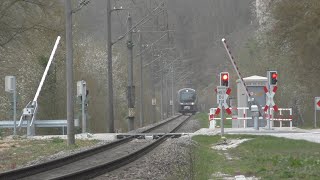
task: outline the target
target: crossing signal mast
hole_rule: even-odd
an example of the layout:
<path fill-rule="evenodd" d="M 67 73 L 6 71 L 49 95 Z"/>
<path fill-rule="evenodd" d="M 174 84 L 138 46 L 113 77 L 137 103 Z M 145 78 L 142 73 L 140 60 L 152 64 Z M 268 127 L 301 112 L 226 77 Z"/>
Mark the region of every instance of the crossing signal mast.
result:
<path fill-rule="evenodd" d="M 227 72 L 221 72 L 220 75 L 220 86 L 230 87 L 229 86 L 229 73 Z"/>

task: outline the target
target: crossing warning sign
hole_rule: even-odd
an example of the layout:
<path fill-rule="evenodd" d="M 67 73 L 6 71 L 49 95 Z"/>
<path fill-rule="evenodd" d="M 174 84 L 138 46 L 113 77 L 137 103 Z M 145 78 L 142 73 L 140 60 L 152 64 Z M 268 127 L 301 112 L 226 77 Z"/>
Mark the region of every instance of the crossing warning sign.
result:
<path fill-rule="evenodd" d="M 274 86 L 273 89 L 272 93 L 270 90 L 270 93 L 266 86 L 265 85 L 264 90 L 267 96 L 267 101 L 264 109 L 265 113 L 268 109 L 270 105 L 271 106 L 274 108 L 274 111 L 278 111 L 278 108 L 276 104 L 275 104 L 273 99 L 275 94 L 277 90 L 277 86 Z"/>
<path fill-rule="evenodd" d="M 315 108 L 316 110 L 320 110 L 320 97 L 315 97 Z"/>

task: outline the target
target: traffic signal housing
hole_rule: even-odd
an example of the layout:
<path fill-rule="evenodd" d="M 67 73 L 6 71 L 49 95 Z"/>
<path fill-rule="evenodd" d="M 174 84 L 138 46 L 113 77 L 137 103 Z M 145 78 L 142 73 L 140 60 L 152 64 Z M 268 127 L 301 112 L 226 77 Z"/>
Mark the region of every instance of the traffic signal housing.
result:
<path fill-rule="evenodd" d="M 268 77 L 269 83 L 269 85 L 276 86 L 278 81 L 278 75 L 277 71 L 269 71 Z"/>
<path fill-rule="evenodd" d="M 230 87 L 229 86 L 229 73 L 227 72 L 221 72 L 220 75 L 220 86 Z"/>

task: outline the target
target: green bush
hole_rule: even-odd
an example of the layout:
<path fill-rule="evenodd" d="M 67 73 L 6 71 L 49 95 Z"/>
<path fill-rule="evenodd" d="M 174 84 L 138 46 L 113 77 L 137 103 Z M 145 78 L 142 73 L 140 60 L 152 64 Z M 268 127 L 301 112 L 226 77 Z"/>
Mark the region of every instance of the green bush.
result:
<path fill-rule="evenodd" d="M 62 143 L 64 142 L 64 140 L 58 137 L 54 137 L 56 138 L 52 138 L 51 141 L 53 143 L 57 143 L 55 144 Z"/>

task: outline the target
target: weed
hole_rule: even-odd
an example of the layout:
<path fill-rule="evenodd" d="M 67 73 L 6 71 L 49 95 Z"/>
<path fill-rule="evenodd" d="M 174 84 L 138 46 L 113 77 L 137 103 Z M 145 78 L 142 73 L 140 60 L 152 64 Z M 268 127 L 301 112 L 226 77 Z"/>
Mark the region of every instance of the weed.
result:
<path fill-rule="evenodd" d="M 201 128 L 208 128 L 209 126 L 208 114 L 206 113 L 197 113 L 195 117 L 200 123 Z M 224 123 L 224 127 L 227 128 L 231 128 L 232 126 L 232 120 L 225 120 Z M 216 120 L 216 125 L 219 126 L 220 126 L 220 120 Z M 227 117 L 226 115 L 225 117 Z"/>
<path fill-rule="evenodd" d="M 51 138 L 51 142 L 53 143 L 60 144 L 58 143 L 63 143 L 64 141 L 64 140 L 58 137 L 53 137 L 55 138 Z"/>
<path fill-rule="evenodd" d="M 227 139 L 244 138 L 250 138 L 253 140 L 244 142 L 234 149 L 229 149 L 223 152 L 211 148 L 212 145 L 220 141 L 220 136 L 194 136 L 192 139 L 198 143 L 195 149 L 195 169 L 196 175 L 195 179 L 209 179 L 211 174 L 221 173 L 224 174 L 229 174 L 233 176 L 241 174 L 248 176 L 255 176 L 264 179 L 285 179 L 289 178 L 298 179 L 319 179 L 318 173 L 320 169 L 319 165 L 320 161 L 319 154 L 320 144 L 299 140 L 293 140 L 268 136 L 238 135 L 227 135 Z M 232 157 L 237 157 L 230 160 L 226 159 L 224 155 L 226 152 Z"/>
<path fill-rule="evenodd" d="M 35 140 L 15 139 L 15 147 L 11 146 L 8 150 L 0 151 L 0 159 L 1 163 L 0 168 L 0 172 L 3 171 L 9 170 L 13 168 L 21 166 L 29 162 L 37 159 L 40 157 L 45 157 L 63 151 L 71 150 L 75 149 L 79 147 L 84 147 L 91 146 L 95 144 L 100 141 L 94 140 L 95 141 L 81 140 L 76 140 L 76 145 L 72 146 L 68 146 L 63 139 L 59 138 L 53 138 L 49 140 Z M 14 166 L 11 165 L 14 164 Z"/>

